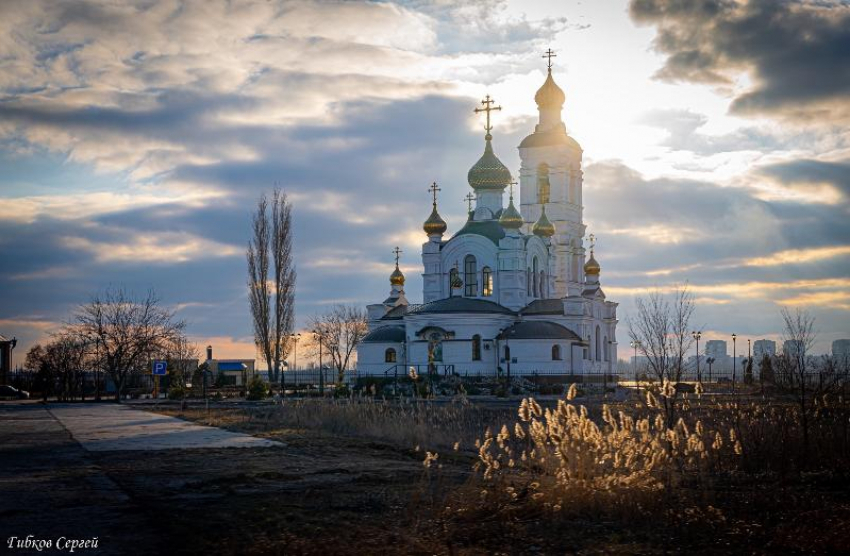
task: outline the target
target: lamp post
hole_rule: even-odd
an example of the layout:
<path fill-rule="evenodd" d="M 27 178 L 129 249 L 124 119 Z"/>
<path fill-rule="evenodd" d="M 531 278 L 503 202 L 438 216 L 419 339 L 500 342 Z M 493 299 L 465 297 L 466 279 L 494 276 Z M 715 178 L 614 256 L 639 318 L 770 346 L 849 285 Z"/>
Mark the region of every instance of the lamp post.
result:
<path fill-rule="evenodd" d="M 637 366 L 637 356 L 638 348 L 642 346 L 641 342 L 637 340 L 630 341 L 630 346 L 634 348 L 634 358 L 633 362 L 635 381 L 635 386 L 639 393 L 639 386 Z"/>
<path fill-rule="evenodd" d="M 321 333 L 316 330 L 312 330 L 314 335 L 318 341 L 319 345 L 319 377 L 320 393 L 323 398 L 324 395 L 324 371 L 322 363 L 322 341 L 324 337 Z"/>
<path fill-rule="evenodd" d="M 701 331 L 693 331 L 692 336 L 696 341 L 696 363 L 697 381 L 701 384 L 701 379 L 700 368 L 699 364 L 700 362 L 699 341 L 701 337 Z"/>
<path fill-rule="evenodd" d="M 709 373 L 709 382 L 712 382 L 712 365 L 715 361 L 715 358 L 709 356 L 706 360 L 707 365 L 708 363 Z"/>
<path fill-rule="evenodd" d="M 732 386 L 733 393 L 735 389 L 736 375 L 736 340 L 737 336 L 734 332 L 731 337 L 733 341 L 733 363 Z"/>

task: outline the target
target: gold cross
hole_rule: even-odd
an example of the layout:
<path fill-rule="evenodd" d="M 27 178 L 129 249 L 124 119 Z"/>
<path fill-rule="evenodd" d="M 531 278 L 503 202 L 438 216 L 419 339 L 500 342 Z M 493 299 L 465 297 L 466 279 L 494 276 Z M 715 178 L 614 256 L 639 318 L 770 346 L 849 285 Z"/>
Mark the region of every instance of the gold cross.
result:
<path fill-rule="evenodd" d="M 475 113 L 486 112 L 486 122 L 485 131 L 489 134 L 492 129 L 490 122 L 490 111 L 501 111 L 503 107 L 499 106 L 491 106 L 494 102 L 488 94 L 485 99 L 480 102 L 485 107 L 473 109 Z"/>
<path fill-rule="evenodd" d="M 468 193 L 466 197 L 463 198 L 468 202 L 468 212 L 472 212 L 472 201 L 476 200 L 477 198 L 472 193 Z"/>
<path fill-rule="evenodd" d="M 514 181 L 513 181 L 509 183 L 510 190 L 509 188 L 510 194 L 510 199 L 513 200 L 513 196 L 514 186 L 517 185 L 518 185 L 518 183 Z"/>
<path fill-rule="evenodd" d="M 596 237 L 592 232 L 589 236 L 591 251 L 592 255 L 595 247 Z"/>
<path fill-rule="evenodd" d="M 546 53 L 541 57 L 546 58 L 548 58 L 548 69 L 550 69 L 550 71 L 552 67 L 552 63 L 551 61 L 552 57 L 556 57 L 557 56 L 551 48 L 549 48 Z"/>
<path fill-rule="evenodd" d="M 433 182 L 431 186 L 429 187 L 429 191 L 431 191 L 433 195 L 433 202 L 436 207 L 437 197 L 437 192 L 442 190 L 437 186 L 436 182 Z"/>
<path fill-rule="evenodd" d="M 399 258 L 400 260 L 400 255 L 403 251 L 397 246 L 396 246 L 393 251 L 393 252 L 395 256 L 395 260 L 396 268 L 398 268 Z"/>

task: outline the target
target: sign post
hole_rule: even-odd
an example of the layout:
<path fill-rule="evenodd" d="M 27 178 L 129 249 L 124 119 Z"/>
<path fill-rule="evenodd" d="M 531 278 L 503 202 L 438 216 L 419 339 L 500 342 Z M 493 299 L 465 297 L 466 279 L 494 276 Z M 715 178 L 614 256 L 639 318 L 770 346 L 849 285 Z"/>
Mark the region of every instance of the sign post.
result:
<path fill-rule="evenodd" d="M 154 389 L 154 397 L 158 400 L 159 393 L 159 389 L 160 377 L 167 375 L 167 361 L 154 361 L 152 364 L 152 374 L 155 380 Z"/>

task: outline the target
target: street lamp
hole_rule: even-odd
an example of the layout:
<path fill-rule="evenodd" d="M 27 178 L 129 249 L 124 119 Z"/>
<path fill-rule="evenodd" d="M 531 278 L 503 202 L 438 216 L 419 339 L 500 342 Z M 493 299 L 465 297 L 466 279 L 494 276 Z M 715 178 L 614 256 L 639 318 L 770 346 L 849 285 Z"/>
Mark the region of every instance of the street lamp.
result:
<path fill-rule="evenodd" d="M 733 341 L 733 365 L 732 386 L 732 390 L 734 393 L 736 378 L 736 340 L 737 336 L 734 332 L 731 337 Z"/>
<path fill-rule="evenodd" d="M 709 373 L 709 381 L 711 384 L 712 380 L 712 365 L 715 361 L 715 358 L 709 356 L 706 360 L 707 365 L 708 363 Z"/>
<path fill-rule="evenodd" d="M 701 378 L 699 362 L 700 363 L 699 341 L 701 337 L 701 331 L 693 331 L 692 336 L 696 341 L 696 361 L 697 381 L 701 383 Z"/>
<path fill-rule="evenodd" d="M 318 341 L 319 345 L 319 374 L 320 394 L 324 397 L 324 370 L 322 364 L 322 342 L 325 336 L 317 330 L 314 329 L 312 332 L 314 336 Z"/>
<path fill-rule="evenodd" d="M 639 393 L 639 386 L 637 366 L 637 356 L 638 348 L 642 346 L 642 341 L 634 340 L 630 342 L 630 346 L 634 348 L 634 358 L 633 362 L 635 381 L 635 386 Z"/>

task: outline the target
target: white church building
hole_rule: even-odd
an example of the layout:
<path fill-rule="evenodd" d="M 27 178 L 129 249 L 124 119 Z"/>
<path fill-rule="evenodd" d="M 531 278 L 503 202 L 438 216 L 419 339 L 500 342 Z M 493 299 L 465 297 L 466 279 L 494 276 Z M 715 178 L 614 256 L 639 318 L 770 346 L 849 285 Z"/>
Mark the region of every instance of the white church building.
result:
<path fill-rule="evenodd" d="M 432 184 L 433 208 L 423 227 L 428 239 L 422 246 L 423 304 L 409 304 L 404 289 L 405 278 L 397 265 L 390 278 L 391 292 L 385 301 L 367 306 L 370 331 L 358 346 L 358 375 L 389 376 L 406 374 L 411 366 L 419 372 L 521 376 L 535 373 L 573 375 L 613 372 L 616 359 L 616 303 L 607 300 L 600 283 L 600 266 L 594 257 L 592 234 L 588 259 L 585 248 L 582 197 L 582 148 L 567 132 L 560 113 L 566 97 L 553 78 L 550 64 L 547 78 L 534 97 L 539 110 L 539 124 L 518 146 L 521 159 L 519 209 L 515 205 L 512 175 L 494 153 L 490 112 L 499 109 L 488 96 L 476 111 L 486 113 L 484 153 L 467 173 L 475 204 L 462 228 L 447 238 L 447 225 L 437 212 L 437 184 Z"/>

